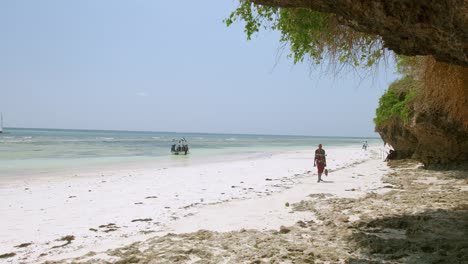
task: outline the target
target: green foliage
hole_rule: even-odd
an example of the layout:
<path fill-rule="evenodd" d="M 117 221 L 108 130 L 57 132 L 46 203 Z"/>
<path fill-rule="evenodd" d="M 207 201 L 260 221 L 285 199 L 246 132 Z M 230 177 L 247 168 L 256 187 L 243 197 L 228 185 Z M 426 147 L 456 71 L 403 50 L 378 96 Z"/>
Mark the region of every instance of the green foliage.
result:
<path fill-rule="evenodd" d="M 318 65 L 325 58 L 330 59 L 332 63 L 337 63 L 351 65 L 355 67 L 370 67 L 376 64 L 383 55 L 383 49 L 381 39 L 377 36 L 372 36 L 357 32 L 348 27 L 340 25 L 337 19 L 334 15 L 317 12 L 310 9 L 298 8 L 283 8 L 264 6 L 254 4 L 247 0 L 239 0 L 240 4 L 238 8 L 229 15 L 224 21 L 227 26 L 239 20 L 245 22 L 244 32 L 245 32 L 249 41 L 260 29 L 277 30 L 281 33 L 280 42 L 289 44 L 291 51 L 289 57 L 293 58 L 294 63 L 302 62 L 305 58 L 310 60 Z"/>
<path fill-rule="evenodd" d="M 415 66 L 417 63 L 418 58 L 413 56 L 414 57 L 411 57 L 403 55 L 399 55 L 395 56 L 396 59 L 397 73 L 405 75 L 413 75 L 413 71 Z"/>
<path fill-rule="evenodd" d="M 406 122 L 409 120 L 410 110 L 410 105 L 416 95 L 416 91 L 415 86 L 416 81 L 411 77 L 407 76 L 403 78 L 392 83 L 386 92 L 379 100 L 379 105 L 376 111 L 376 117 L 374 118 L 374 122 L 378 127 L 387 120 L 391 119 L 396 117 L 401 119 Z"/>

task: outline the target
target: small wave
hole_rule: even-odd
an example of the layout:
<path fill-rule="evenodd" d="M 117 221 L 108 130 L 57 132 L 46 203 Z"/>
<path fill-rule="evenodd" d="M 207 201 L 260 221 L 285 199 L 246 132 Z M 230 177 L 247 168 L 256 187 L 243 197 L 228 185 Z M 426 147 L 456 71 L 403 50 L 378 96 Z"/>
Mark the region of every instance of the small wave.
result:
<path fill-rule="evenodd" d="M 25 136 L 21 138 L 25 139 L 31 139 L 34 137 L 30 136 Z"/>
<path fill-rule="evenodd" d="M 115 138 L 111 137 L 97 137 L 96 139 L 100 140 L 107 141 L 115 140 Z"/>
<path fill-rule="evenodd" d="M 152 139 L 160 139 L 162 137 L 152 137 Z"/>
<path fill-rule="evenodd" d="M 234 138 L 228 138 L 224 140 L 228 141 L 235 141 L 238 139 Z"/>
<path fill-rule="evenodd" d="M 17 139 L 12 138 L 8 139 L 0 140 L 1 143 L 18 143 L 33 142 L 33 140 L 29 139 Z"/>

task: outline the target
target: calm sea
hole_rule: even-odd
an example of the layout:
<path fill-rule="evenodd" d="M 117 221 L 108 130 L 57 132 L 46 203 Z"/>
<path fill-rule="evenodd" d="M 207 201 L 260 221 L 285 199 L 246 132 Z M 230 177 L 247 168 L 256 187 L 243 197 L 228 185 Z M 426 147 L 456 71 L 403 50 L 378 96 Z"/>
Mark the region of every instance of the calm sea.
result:
<path fill-rule="evenodd" d="M 170 153 L 171 140 L 186 137 L 191 147 L 190 154 L 186 157 L 182 157 L 178 159 L 190 159 L 205 158 L 235 155 L 249 153 L 266 153 L 276 151 L 300 149 L 313 149 L 320 143 L 327 147 L 334 146 L 359 146 L 365 139 L 370 143 L 380 143 L 381 139 L 373 138 L 322 137 L 300 136 L 256 135 L 190 133 L 156 132 L 116 131 L 81 130 L 42 129 L 30 129 L 10 128 L 0 135 L 0 176 L 12 176 L 25 173 L 40 173 L 67 168 L 83 168 L 97 166 L 105 166 L 143 161 L 163 161 L 175 158 Z"/>

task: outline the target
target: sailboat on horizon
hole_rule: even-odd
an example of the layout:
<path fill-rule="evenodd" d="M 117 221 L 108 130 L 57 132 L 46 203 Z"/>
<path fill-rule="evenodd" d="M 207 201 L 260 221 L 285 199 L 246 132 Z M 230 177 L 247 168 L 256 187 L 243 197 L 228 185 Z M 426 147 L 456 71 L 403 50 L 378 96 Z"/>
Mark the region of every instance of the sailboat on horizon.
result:
<path fill-rule="evenodd" d="M 0 133 L 3 133 L 3 115 L 4 114 L 0 113 Z"/>

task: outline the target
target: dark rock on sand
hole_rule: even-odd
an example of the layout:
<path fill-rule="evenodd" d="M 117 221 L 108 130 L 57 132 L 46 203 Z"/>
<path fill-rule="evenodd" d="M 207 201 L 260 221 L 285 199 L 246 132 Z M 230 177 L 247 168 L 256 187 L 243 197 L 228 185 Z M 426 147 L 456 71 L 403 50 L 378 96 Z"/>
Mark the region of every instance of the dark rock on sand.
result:
<path fill-rule="evenodd" d="M 19 248 L 27 247 L 33 244 L 29 242 L 30 243 L 23 243 L 14 247 Z"/>
<path fill-rule="evenodd" d="M 8 258 L 12 257 L 16 255 L 16 253 L 12 252 L 11 253 L 7 253 L 0 255 L 0 259 L 3 258 Z"/>

